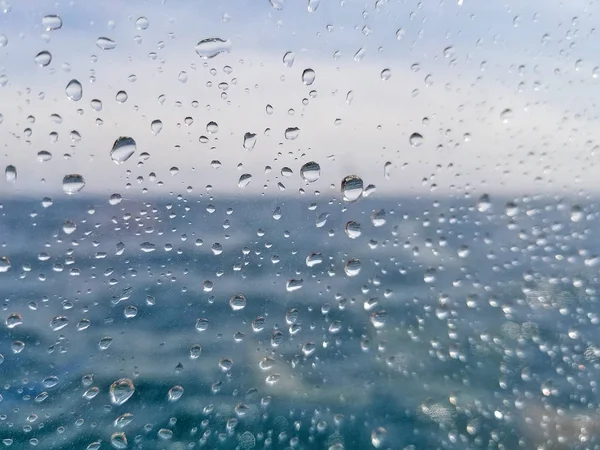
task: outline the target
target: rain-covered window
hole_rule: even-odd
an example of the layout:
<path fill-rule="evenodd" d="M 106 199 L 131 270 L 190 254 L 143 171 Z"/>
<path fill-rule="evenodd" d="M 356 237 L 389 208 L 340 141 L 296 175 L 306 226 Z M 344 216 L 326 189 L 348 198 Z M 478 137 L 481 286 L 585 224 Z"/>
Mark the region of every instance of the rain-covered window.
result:
<path fill-rule="evenodd" d="M 369 449 L 417 450 L 434 449 L 563 450 L 600 448 L 600 302 L 598 288 L 600 210 L 599 195 L 600 5 L 592 1 L 405 0 L 257 0 L 253 1 L 137 0 L 0 0 L 0 259 L 0 449 Z"/>

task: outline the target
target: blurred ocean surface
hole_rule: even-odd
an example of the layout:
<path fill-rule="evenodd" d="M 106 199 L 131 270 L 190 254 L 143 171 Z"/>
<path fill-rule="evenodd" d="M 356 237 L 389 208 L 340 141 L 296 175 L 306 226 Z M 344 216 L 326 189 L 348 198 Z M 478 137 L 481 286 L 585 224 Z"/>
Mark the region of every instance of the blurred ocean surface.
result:
<path fill-rule="evenodd" d="M 479 205 L 476 197 L 463 199 L 401 198 L 363 198 L 353 204 L 330 198 L 297 199 L 241 198 L 228 200 L 192 197 L 126 199 L 114 206 L 104 198 L 61 197 L 45 208 L 40 199 L 3 199 L 0 220 L 0 256 L 8 258 L 11 267 L 0 275 L 2 318 L 0 349 L 0 440 L 6 447 L 50 449 L 123 448 L 158 449 L 212 448 L 437 449 L 553 449 L 598 448 L 600 343 L 597 287 L 598 221 L 593 202 L 574 204 L 572 200 L 492 198 L 490 204 Z M 130 379 L 136 389 L 125 403 L 111 401 L 110 384 L 122 378 Z"/>

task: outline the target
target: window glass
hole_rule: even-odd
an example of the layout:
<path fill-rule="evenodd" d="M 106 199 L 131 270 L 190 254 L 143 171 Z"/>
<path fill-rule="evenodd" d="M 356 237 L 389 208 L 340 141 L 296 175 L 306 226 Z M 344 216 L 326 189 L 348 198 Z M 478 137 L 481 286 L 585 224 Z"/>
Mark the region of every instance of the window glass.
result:
<path fill-rule="evenodd" d="M 598 447 L 600 346 L 597 283 L 598 173 L 598 4 L 579 0 L 535 2 L 462 1 L 248 0 L 215 2 L 184 0 L 80 1 L 0 0 L 0 132 L 2 136 L 0 195 L 0 438 L 4 447 L 52 449 L 417 449 L 565 449 Z"/>

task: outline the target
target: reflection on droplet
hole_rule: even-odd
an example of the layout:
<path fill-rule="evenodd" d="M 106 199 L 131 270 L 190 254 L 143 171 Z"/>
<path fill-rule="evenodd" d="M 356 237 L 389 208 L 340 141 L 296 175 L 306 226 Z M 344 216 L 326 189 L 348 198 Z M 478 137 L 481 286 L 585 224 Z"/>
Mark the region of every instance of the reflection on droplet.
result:
<path fill-rule="evenodd" d="M 56 15 L 47 15 L 42 18 L 42 25 L 46 31 L 51 31 L 60 29 L 62 26 L 62 20 L 60 16 Z"/>
<path fill-rule="evenodd" d="M 81 83 L 77 79 L 72 79 L 67 85 L 65 89 L 66 94 L 69 99 L 73 101 L 77 101 L 81 100 L 83 92 Z"/>
<path fill-rule="evenodd" d="M 315 79 L 315 74 L 314 70 L 309 68 L 309 69 L 304 70 L 302 74 L 302 80 L 305 85 L 308 86 L 312 85 Z"/>
<path fill-rule="evenodd" d="M 196 53 L 203 59 L 208 59 L 213 58 L 218 55 L 225 52 L 229 52 L 231 47 L 231 40 L 224 40 L 220 38 L 209 38 L 199 41 L 195 48 Z"/>
<path fill-rule="evenodd" d="M 62 187 L 64 192 L 69 195 L 75 194 L 82 190 L 86 184 L 84 179 L 82 175 L 76 174 L 69 174 L 64 176 L 62 183 Z"/>
<path fill-rule="evenodd" d="M 50 52 L 46 51 L 42 51 L 36 55 L 34 59 L 35 63 L 41 67 L 43 67 L 47 66 L 51 63 L 52 59 L 52 56 Z"/>
<path fill-rule="evenodd" d="M 135 140 L 130 137 L 125 137 L 121 136 L 115 141 L 111 150 L 110 155 L 111 159 L 117 164 L 122 164 L 128 160 L 136 151 L 136 144 Z"/>
<path fill-rule="evenodd" d="M 363 180 L 359 177 L 355 175 L 350 175 L 345 177 L 342 181 L 341 186 L 342 195 L 344 200 L 348 202 L 352 202 L 358 200 L 362 196 L 363 192 Z"/>
<path fill-rule="evenodd" d="M 232 297 L 231 296 L 229 303 L 232 310 L 235 311 L 242 310 L 246 305 L 246 299 L 242 294 L 238 294 Z"/>
<path fill-rule="evenodd" d="M 112 404 L 117 405 L 121 405 L 128 401 L 135 392 L 135 388 L 133 383 L 130 379 L 126 378 L 121 378 L 111 384 L 109 392 L 110 392 L 110 399 Z"/>
<path fill-rule="evenodd" d="M 101 49 L 104 50 L 111 50 L 115 48 L 116 46 L 116 42 L 106 37 L 99 37 L 96 42 L 96 46 Z"/>

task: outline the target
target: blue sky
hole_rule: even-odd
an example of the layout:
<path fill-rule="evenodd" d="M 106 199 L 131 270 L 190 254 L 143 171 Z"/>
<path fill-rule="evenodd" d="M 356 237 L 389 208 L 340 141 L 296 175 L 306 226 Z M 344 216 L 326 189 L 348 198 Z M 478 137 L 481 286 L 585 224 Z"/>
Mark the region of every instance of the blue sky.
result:
<path fill-rule="evenodd" d="M 19 175 L 10 192 L 60 195 L 63 175 L 78 172 L 86 178 L 85 192 L 136 196 L 146 187 L 150 193 L 184 192 L 189 185 L 199 194 L 212 184 L 215 193 L 296 195 L 303 184 L 299 176 L 300 165 L 313 159 L 322 166 L 322 177 L 305 192 L 337 195 L 342 177 L 355 173 L 376 186 L 380 195 L 407 192 L 461 195 L 465 192 L 558 193 L 596 192 L 598 185 L 592 169 L 597 156 L 596 95 L 598 79 L 594 78 L 597 5 L 581 2 L 444 2 L 392 2 L 322 1 L 314 13 L 307 12 L 307 2 L 287 0 L 279 11 L 266 0 L 215 3 L 182 1 L 48 3 L 37 0 L 15 3 L 0 18 L 0 31 L 9 41 L 0 51 L 0 73 L 8 82 L 0 91 L 5 149 L 2 162 L 16 166 Z M 127 163 L 117 167 L 108 156 L 113 142 L 120 136 L 132 136 L 138 144 L 137 152 Z M 231 40 L 231 52 L 203 61 L 193 50 L 198 41 L 213 37 Z M 77 103 L 67 99 L 63 89 L 72 78 L 83 83 L 83 99 Z M 46 32 L 40 23 L 46 14 L 57 14 L 64 20 L 62 29 Z M 36 67 L 33 57 L 44 49 L 54 56 L 48 67 Z M 257 144 L 251 153 L 242 147 L 243 135 L 248 132 L 257 133 Z M 115 40 L 116 49 L 102 51 L 95 45 L 100 36 Z M 309 67 L 317 73 L 314 85 L 304 86 L 300 74 Z M 412 149 L 407 140 L 414 131 L 424 135 L 424 145 Z M 290 142 L 283 137 L 286 127 L 300 127 L 299 138 Z M 252 182 L 242 190 L 236 184 L 243 173 L 253 174 Z M 51 151 L 53 160 L 40 164 L 35 157 L 40 150 Z M 150 130 L 151 121 L 161 119 L 164 129 L 156 137 Z M 144 15 L 150 22 L 147 30 L 136 30 L 135 20 Z M 296 54 L 291 69 L 281 62 L 287 50 Z M 120 105 L 114 98 L 119 89 L 128 92 L 128 101 Z M 219 132 L 209 136 L 205 127 L 211 120 L 219 124 Z M 91 99 L 101 99 L 103 111 L 92 110 Z M 161 187 L 147 180 L 152 171 L 165 186 Z M 151 154 L 141 167 L 136 161 L 143 151 Z M 385 162 L 392 162 L 389 179 L 383 178 Z M 289 179 L 279 173 L 284 166 L 295 172 Z M 379 73 L 390 68 L 392 77 L 383 82 Z M 361 61 L 353 60 L 360 48 L 367 50 Z M 76 129 L 82 139 L 74 143 L 69 136 Z M 500 116 L 506 108 L 512 111 L 506 123 Z M 52 123 L 51 114 L 60 114 L 63 123 Z M 348 91 L 354 92 L 352 104 L 345 102 Z M 58 142 L 52 143 L 48 135 L 58 132 Z M 273 115 L 265 113 L 267 103 L 274 107 Z M 210 143 L 200 144 L 199 136 L 208 136 Z M 183 124 L 186 117 L 194 118 L 190 126 Z M 180 168 L 176 176 L 169 174 L 172 167 Z M 403 39 L 397 40 L 397 30 L 403 29 Z M 222 164 L 217 170 L 210 163 L 217 160 Z M 227 82 L 226 92 L 218 85 Z"/>

